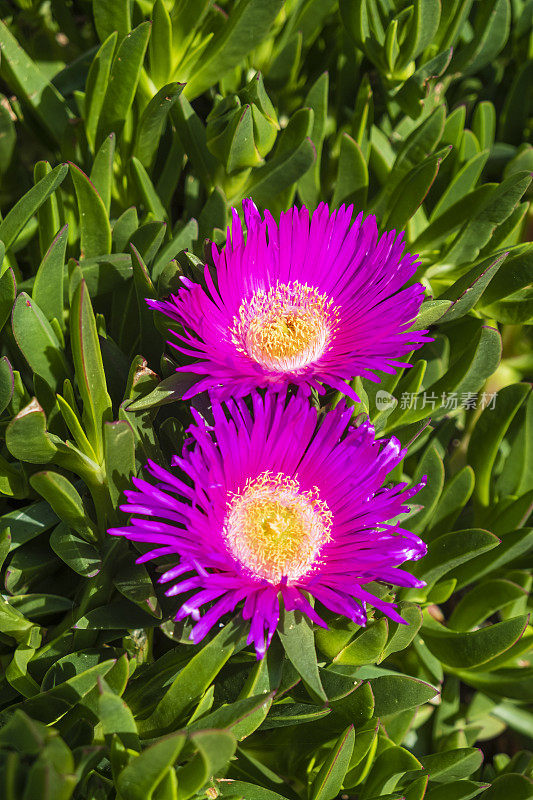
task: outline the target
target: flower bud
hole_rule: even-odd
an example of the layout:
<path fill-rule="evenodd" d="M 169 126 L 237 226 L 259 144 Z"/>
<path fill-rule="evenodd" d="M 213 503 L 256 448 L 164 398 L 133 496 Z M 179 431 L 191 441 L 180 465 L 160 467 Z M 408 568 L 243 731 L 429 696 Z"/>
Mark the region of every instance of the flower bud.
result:
<path fill-rule="evenodd" d="M 264 88 L 261 76 L 258 72 L 239 94 L 220 98 L 207 119 L 207 147 L 221 162 L 229 173 L 259 165 L 274 145 L 279 127 L 275 110 Z"/>
<path fill-rule="evenodd" d="M 262 159 L 255 146 L 254 142 L 252 112 L 250 104 L 242 107 L 240 100 L 235 94 L 221 99 L 207 118 L 207 147 L 225 166 L 228 173 L 252 167 L 258 165 Z"/>
<path fill-rule="evenodd" d="M 241 101 L 251 104 L 252 110 L 255 146 L 262 157 L 266 156 L 273 147 L 280 127 L 278 121 L 275 109 L 265 90 L 261 73 L 258 72 L 239 94 Z"/>

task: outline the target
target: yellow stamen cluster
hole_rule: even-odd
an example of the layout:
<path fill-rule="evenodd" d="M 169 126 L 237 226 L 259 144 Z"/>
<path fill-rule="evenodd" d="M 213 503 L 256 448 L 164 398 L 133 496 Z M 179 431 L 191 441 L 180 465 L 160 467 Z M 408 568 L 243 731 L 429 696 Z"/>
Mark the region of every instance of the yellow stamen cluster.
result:
<path fill-rule="evenodd" d="M 297 480 L 281 473 L 265 471 L 253 480 L 248 480 L 243 490 L 230 496 L 224 528 L 224 537 L 233 556 L 254 575 L 276 584 L 284 577 L 294 581 L 306 574 L 316 562 L 321 548 L 331 537 L 332 515 L 326 503 L 320 500 L 317 487 L 309 491 L 301 491 Z"/>
<path fill-rule="evenodd" d="M 338 308 L 332 308 L 332 301 L 312 287 L 294 281 L 287 284 L 278 284 L 267 290 L 262 289 L 255 292 L 251 300 L 242 304 L 236 317 L 231 332 L 233 341 L 239 350 L 272 371 L 291 371 L 300 369 L 321 357 L 331 342 L 338 320 Z"/>

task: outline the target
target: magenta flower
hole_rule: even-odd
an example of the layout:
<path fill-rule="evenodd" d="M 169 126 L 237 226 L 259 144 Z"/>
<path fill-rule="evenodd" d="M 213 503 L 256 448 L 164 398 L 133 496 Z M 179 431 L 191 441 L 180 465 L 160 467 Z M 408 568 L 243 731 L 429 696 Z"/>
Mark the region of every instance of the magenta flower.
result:
<path fill-rule="evenodd" d="M 182 396 L 186 399 L 206 390 L 213 390 L 220 399 L 247 395 L 254 388 L 269 386 L 278 389 L 291 383 L 324 392 L 322 382 L 358 400 L 348 383 L 356 376 L 377 380 L 375 371 L 394 372 L 397 367 L 407 366 L 406 355 L 427 341 L 426 331 L 409 331 L 423 301 L 424 289 L 419 282 L 401 289 L 416 271 L 416 256 L 404 254 L 403 234 L 392 231 L 379 236 L 375 217 L 359 215 L 351 225 L 353 206 L 330 213 L 327 203 L 320 204 L 310 219 L 309 210 L 294 207 L 282 214 L 278 226 L 268 210 L 263 221 L 251 199 L 243 202 L 247 233 L 246 241 L 236 209 L 224 249 L 211 248 L 216 271 L 216 282 L 205 267 L 205 288 L 182 277 L 184 287 L 168 300 L 146 302 L 184 327 L 174 334 L 178 341 L 169 344 L 195 361 L 177 369 L 198 374 L 198 381 Z"/>
<path fill-rule="evenodd" d="M 171 472 L 149 461 L 148 471 L 156 483 L 134 478 L 135 490 L 128 491 L 122 510 L 132 515 L 128 525 L 108 531 L 155 548 L 136 559 L 140 563 L 161 556 L 176 562 L 159 578 L 162 583 L 173 582 L 167 596 L 187 595 L 176 616 L 177 621 L 190 615 L 196 622 L 190 638 L 198 643 L 221 618 L 243 601 L 242 617 L 251 621 L 248 642 L 254 644 L 258 658 L 263 657 L 278 623 L 281 597 L 287 610 L 298 609 L 319 625 L 328 627 L 305 595 L 310 594 L 325 607 L 364 626 L 368 602 L 394 620 L 403 622 L 392 603 L 384 602 L 363 587 L 372 580 L 410 587 L 425 584 L 398 567 L 407 560 L 421 558 L 427 550 L 422 540 L 392 520 L 409 509 L 405 504 L 421 487 L 406 489 L 406 484 L 382 487 L 386 475 L 406 456 L 397 438 L 375 440 L 371 424 L 351 425 L 351 411 L 342 404 L 326 415 L 318 414 L 302 392 L 287 400 L 284 394 L 267 393 L 263 399 L 256 391 L 251 398 L 252 414 L 243 400 L 229 401 L 225 407 L 213 402 L 214 425 L 210 428 L 194 409 L 195 421 L 181 456 L 174 456 Z"/>

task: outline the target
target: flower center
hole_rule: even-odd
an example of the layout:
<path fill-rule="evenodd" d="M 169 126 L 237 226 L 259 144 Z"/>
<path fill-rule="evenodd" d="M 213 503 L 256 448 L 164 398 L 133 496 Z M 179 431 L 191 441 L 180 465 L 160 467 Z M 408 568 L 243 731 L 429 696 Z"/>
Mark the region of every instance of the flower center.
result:
<path fill-rule="evenodd" d="M 291 371 L 302 368 L 319 358 L 330 344 L 338 319 L 338 308 L 332 308 L 332 301 L 312 287 L 294 281 L 287 284 L 278 284 L 267 291 L 262 289 L 256 291 L 250 301 L 242 303 L 231 330 L 233 340 L 239 351 L 245 353 L 266 368 L 275 371 Z"/>
<path fill-rule="evenodd" d="M 317 487 L 305 492 L 301 492 L 298 481 L 283 474 L 265 471 L 252 481 L 248 480 L 243 491 L 230 495 L 224 527 L 224 535 L 229 548 L 235 558 L 255 576 L 277 584 L 284 577 L 290 580 L 296 580 L 308 572 L 315 563 L 322 547 L 331 537 L 332 515 L 326 503 L 320 500 Z"/>

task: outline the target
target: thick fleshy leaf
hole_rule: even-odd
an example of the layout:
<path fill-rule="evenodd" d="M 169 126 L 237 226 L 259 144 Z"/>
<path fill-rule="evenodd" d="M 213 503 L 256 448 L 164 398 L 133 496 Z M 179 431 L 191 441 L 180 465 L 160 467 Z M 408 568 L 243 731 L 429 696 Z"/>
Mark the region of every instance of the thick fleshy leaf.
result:
<path fill-rule="evenodd" d="M 63 561 L 75 572 L 84 577 L 93 577 L 98 574 L 102 566 L 102 561 L 100 555 L 95 547 L 85 540 L 75 535 L 66 524 L 62 523 L 54 529 L 50 536 L 50 546 L 62 561 Z"/>
<path fill-rule="evenodd" d="M 13 333 L 19 347 L 27 361 L 34 371 L 43 378 L 52 389 L 58 389 L 68 375 L 68 368 L 65 356 L 56 334 L 43 313 L 35 301 L 30 299 L 26 293 L 22 292 L 18 297 L 13 309 L 12 319 Z"/>
<path fill-rule="evenodd" d="M 191 731 L 206 728 L 223 729 L 228 731 L 239 741 L 244 739 L 254 732 L 266 718 L 272 703 L 274 692 L 273 693 L 248 697 L 244 699 L 240 699 L 229 704 L 224 704 L 217 710 L 204 716 L 192 723 L 188 722 L 187 729 Z"/>
<path fill-rule="evenodd" d="M 483 150 L 482 152 L 472 157 L 456 174 L 450 184 L 444 191 L 432 212 L 429 220 L 432 222 L 438 219 L 449 209 L 458 203 L 474 189 L 480 177 L 489 155 L 489 151 Z M 423 232 L 421 238 L 427 237 L 426 232 Z"/>
<path fill-rule="evenodd" d="M 91 169 L 90 180 L 103 203 L 107 213 L 109 214 L 113 181 L 113 172 L 114 160 L 116 137 L 114 133 L 110 133 L 103 141 L 96 155 Z"/>
<path fill-rule="evenodd" d="M 10 718 L 17 708 L 20 708 L 31 717 L 46 724 L 52 724 L 63 716 L 97 685 L 98 677 L 104 677 L 111 669 L 116 661 L 111 659 L 88 669 L 60 683 L 54 687 L 22 703 L 11 706 L 8 710 L 4 710 L 0 716 L 0 720 L 4 723 Z"/>
<path fill-rule="evenodd" d="M 288 800 L 285 796 L 266 788 L 245 781 L 237 780 L 230 780 L 218 783 L 217 788 L 221 797 L 236 798 L 246 797 L 249 800 Z"/>
<path fill-rule="evenodd" d="M 39 241 L 41 253 L 43 258 L 61 227 L 58 199 L 57 193 L 53 192 L 40 206 L 37 211 L 37 218 L 39 233 Z M 34 168 L 34 183 L 36 184 L 41 180 L 52 172 L 52 166 L 46 161 L 39 161 Z"/>
<path fill-rule="evenodd" d="M 267 207 L 271 200 L 306 173 L 313 163 L 316 157 L 315 149 L 309 135 L 312 129 L 313 119 L 313 112 L 309 109 L 300 109 L 291 119 L 280 137 L 273 157 L 268 160 L 266 164 L 253 172 L 252 178 L 243 191 L 243 197 L 249 196 L 262 206 Z"/>
<path fill-rule="evenodd" d="M 320 165 L 322 148 L 326 130 L 329 78 L 326 71 L 318 78 L 310 89 L 305 99 L 304 106 L 313 109 L 313 125 L 310 136 L 316 151 L 316 159 L 313 165 L 300 179 L 298 183 L 298 192 L 304 204 L 311 209 L 316 207 L 320 194 Z"/>
<path fill-rule="evenodd" d="M 0 224 L 0 238 L 5 246 L 6 250 L 12 245 L 16 238 L 33 215 L 47 199 L 62 183 L 68 171 L 67 164 L 61 164 L 46 175 L 15 204 Z"/>
<path fill-rule="evenodd" d="M 81 259 L 95 257 L 111 251 L 111 229 L 105 205 L 96 188 L 84 172 L 74 164 L 70 164 L 71 175 L 75 187 L 78 204 L 80 223 Z"/>
<path fill-rule="evenodd" d="M 56 236 L 43 258 L 36 274 L 32 294 L 32 298 L 50 322 L 54 317 L 63 327 L 63 312 L 64 304 L 63 289 L 65 258 L 68 233 L 68 226 L 65 225 Z"/>
<path fill-rule="evenodd" d="M 149 167 L 153 160 L 170 110 L 183 90 L 185 84 L 179 83 L 171 83 L 162 87 L 145 108 L 137 129 L 134 150 L 134 154 L 144 167 Z M 158 3 L 160 7 L 164 8 L 163 3 Z"/>
<path fill-rule="evenodd" d="M 2 95 L 0 99 L 0 174 L 4 174 L 7 171 L 12 160 L 16 144 L 16 136 L 15 127 L 11 116 L 6 98 Z"/>
<path fill-rule="evenodd" d="M 122 39 L 131 29 L 130 12 L 130 6 L 127 0 L 117 0 L 111 4 L 107 3 L 106 0 L 94 0 L 94 15 L 95 25 L 99 36 L 102 42 L 115 30 Z"/>
<path fill-rule="evenodd" d="M 371 771 L 365 784 L 364 796 L 370 797 L 386 796 L 390 791 L 394 790 L 400 779 L 407 773 L 413 772 L 423 769 L 420 761 L 406 749 L 394 746 L 388 748 L 381 753 L 373 764 Z"/>
<path fill-rule="evenodd" d="M 197 753 L 189 763 L 178 769 L 177 774 L 180 796 L 185 800 L 198 792 L 209 780 L 213 776 L 227 764 L 235 752 L 236 742 L 231 733 L 226 731 L 205 730 L 191 734 L 190 739 L 192 744 Z"/>
<path fill-rule="evenodd" d="M 469 443 L 468 452 L 468 460 L 476 474 L 475 497 L 482 506 L 488 506 L 490 501 L 490 484 L 492 469 L 497 455 L 498 449 L 507 429 L 519 408 L 526 399 L 532 388 L 526 384 L 514 384 L 505 388 L 498 394 L 495 408 L 486 407 L 477 423 Z"/>
<path fill-rule="evenodd" d="M 470 563 L 466 563 L 455 569 L 453 573 L 457 581 L 457 587 L 461 588 L 486 575 L 519 558 L 530 551 L 533 546 L 533 528 L 523 528 L 519 530 L 506 533 L 494 553 L 486 553 L 475 558 Z"/>
<path fill-rule="evenodd" d="M 32 110 L 38 117 L 40 122 L 57 143 L 61 141 L 72 117 L 65 99 L 61 95 L 22 48 L 4 22 L 0 22 L 0 45 L 2 52 L 2 73 L 11 88 Z M 1 234 L 0 239 L 5 240 Z"/>
<path fill-rule="evenodd" d="M 463 276 L 448 290 L 444 294 L 439 296 L 440 300 L 450 299 L 453 304 L 446 312 L 441 321 L 450 321 L 463 315 L 473 308 L 494 276 L 500 268 L 508 254 L 504 253 L 495 259 L 487 259 L 475 266 Z"/>
<path fill-rule="evenodd" d="M 444 258 L 445 262 L 451 264 L 462 264 L 475 259 L 483 246 L 487 243 L 498 225 L 502 223 L 509 217 L 531 182 L 530 173 L 519 173 L 504 180 L 490 195 L 475 215 L 465 223 L 462 229 L 446 252 Z"/>
<path fill-rule="evenodd" d="M 339 738 L 331 750 L 315 779 L 310 789 L 310 800 L 331 800 L 336 797 L 340 790 L 349 767 L 355 740 L 354 726 L 350 726 Z"/>
<path fill-rule="evenodd" d="M 130 629 L 150 628 L 158 625 L 159 621 L 153 614 L 126 600 L 121 599 L 93 609 L 87 612 L 84 616 L 79 618 L 76 623 L 76 628 L 80 630 L 111 631 L 126 631 Z"/>
<path fill-rule="evenodd" d="M 432 781 L 440 783 L 447 783 L 453 780 L 462 779 L 470 776 L 477 770 L 483 760 L 483 755 L 480 750 L 473 748 L 462 748 L 455 750 L 451 750 L 440 753 L 424 756 L 420 758 L 423 768 L 428 771 Z"/>
<path fill-rule="evenodd" d="M 14 377 L 13 370 L 9 361 L 6 356 L 5 356 L 0 359 L 0 414 L 6 409 L 12 398 L 14 389 Z"/>
<path fill-rule="evenodd" d="M 140 751 L 140 745 L 137 733 L 137 728 L 132 713 L 122 698 L 105 688 L 102 682 L 99 687 L 99 691 L 100 695 L 98 705 L 98 713 L 102 728 L 105 737 L 110 737 L 116 734 L 119 736 L 123 744 L 131 750 Z"/>
<path fill-rule="evenodd" d="M 488 287 L 483 297 L 482 303 L 485 313 L 489 312 L 497 319 L 504 322 L 517 323 L 529 320 L 531 316 L 531 299 L 529 288 L 533 278 L 533 248 L 531 244 L 524 244 L 513 248 L 507 257 L 505 267 Z"/>
<path fill-rule="evenodd" d="M 370 624 L 359 633 L 354 640 L 338 653 L 334 660 L 335 663 L 357 666 L 372 663 L 378 660 L 387 642 L 388 636 L 388 621 L 385 617 Z"/>
<path fill-rule="evenodd" d="M 117 784 L 121 794 L 134 800 L 144 800 L 152 796 L 152 792 L 161 781 L 165 772 L 173 765 L 185 743 L 186 737 L 183 732 L 178 732 L 157 741 L 135 758 L 120 774 Z"/>
<path fill-rule="evenodd" d="M 321 707 L 304 703 L 285 703 L 273 705 L 267 717 L 261 726 L 260 730 L 266 730 L 304 724 L 311 724 L 325 717 L 331 713 L 330 709 L 326 707 Z"/>
<path fill-rule="evenodd" d="M 206 188 L 212 188 L 214 183 L 214 174 L 217 164 L 217 160 L 207 148 L 205 127 L 185 96 L 181 94 L 171 112 L 171 116 L 176 126 L 177 134 L 182 145 L 184 151 L 193 164 L 197 175 Z"/>
<path fill-rule="evenodd" d="M 13 271 L 9 268 L 3 269 L 0 278 L 0 331 L 11 314 L 11 313 L 16 294 L 16 283 Z"/>
<path fill-rule="evenodd" d="M 134 436 L 131 426 L 125 421 L 107 422 L 104 426 L 104 454 L 108 485 L 111 502 L 116 506 L 123 491 L 128 486 L 132 476 L 135 472 L 135 448 Z"/>
<path fill-rule="evenodd" d="M 6 429 L 6 446 L 13 456 L 22 461 L 39 464 L 49 463 L 57 453 L 57 448 L 46 428 L 46 415 L 38 402 L 35 398 L 13 418 Z"/>
<path fill-rule="evenodd" d="M 414 604 L 403 602 L 398 603 L 397 611 L 407 624 L 389 621 L 389 633 L 387 642 L 380 657 L 380 661 L 382 661 L 395 652 L 401 652 L 408 646 L 417 634 L 422 622 L 422 613 L 420 608 Z"/>
<path fill-rule="evenodd" d="M 408 34 L 402 45 L 401 58 L 396 66 L 400 69 L 404 68 L 410 61 L 418 56 L 433 40 L 439 25 L 441 10 L 441 5 L 439 0 L 415 0 L 413 14 L 411 18 Z"/>
<path fill-rule="evenodd" d="M 471 40 L 458 53 L 454 59 L 453 67 L 459 71 L 472 72 L 489 63 L 500 51 L 504 45 L 508 35 L 511 18 L 511 6 L 508 0 L 488 0 L 483 6 L 478 6 L 474 24 L 474 34 Z"/>
<path fill-rule="evenodd" d="M 132 563 L 131 559 L 128 557 L 119 561 L 114 579 L 114 585 L 123 596 L 140 606 L 141 608 L 160 620 L 161 612 L 158 601 L 155 595 L 152 581 L 145 567 L 141 564 Z"/>
<path fill-rule="evenodd" d="M 157 384 L 153 391 L 135 401 L 128 407 L 130 411 L 135 412 L 169 403 L 183 396 L 188 389 L 196 382 L 197 376 L 192 373 L 178 373 L 169 376 Z"/>
<path fill-rule="evenodd" d="M 425 540 L 436 537 L 453 528 L 454 523 L 461 511 L 468 501 L 474 489 L 475 477 L 473 470 L 467 465 L 455 475 L 445 485 L 438 503 L 431 518 L 430 536 L 425 532 Z"/>
<path fill-rule="evenodd" d="M 150 34 L 150 22 L 143 22 L 133 30 L 127 33 L 118 46 L 116 53 L 110 68 L 109 79 L 99 115 L 96 133 L 96 146 L 100 145 L 106 136 L 113 132 L 118 136 L 124 127 L 127 115 L 132 105 L 141 72 L 144 57 Z"/>
<path fill-rule="evenodd" d="M 68 479 L 59 473 L 52 471 L 35 472 L 30 479 L 31 485 L 43 498 L 47 500 L 57 516 L 83 538 L 89 541 L 95 541 L 97 537 L 94 525 L 88 516 L 80 496 L 76 489 Z"/>
<path fill-rule="evenodd" d="M 203 55 L 200 63 L 188 83 L 185 91 L 188 98 L 193 99 L 218 80 L 229 70 L 235 67 L 254 48 L 258 46 L 268 33 L 271 26 L 282 7 L 282 0 L 244 0 L 233 13 L 222 29 L 212 39 Z"/>
<path fill-rule="evenodd" d="M 414 118 L 419 117 L 423 110 L 424 106 L 424 99 L 429 92 L 429 82 L 439 77 L 446 69 L 450 62 L 453 53 L 452 48 L 448 48 L 441 51 L 433 58 L 420 65 L 410 77 L 405 81 L 396 95 L 396 100 L 404 111 Z"/>
<path fill-rule="evenodd" d="M 83 402 L 83 416 L 89 440 L 100 458 L 103 454 L 103 424 L 110 421 L 111 401 L 108 393 L 92 305 L 85 281 L 81 281 L 76 290 L 72 299 L 70 316 L 71 328 L 71 344 L 78 388 Z"/>
<path fill-rule="evenodd" d="M 154 186 L 151 181 L 146 170 L 140 161 L 135 156 L 131 160 L 131 168 L 134 181 L 142 201 L 145 206 L 153 215 L 157 220 L 166 220 L 167 214 Z"/>
<path fill-rule="evenodd" d="M 478 667 L 511 647 L 524 633 L 528 620 L 528 616 L 522 616 L 471 632 L 457 632 L 433 625 L 424 629 L 424 639 L 431 652 L 445 664 L 452 667 L 461 668 L 467 668 Z"/>
<path fill-rule="evenodd" d="M 104 100 L 114 54 L 118 38 L 118 31 L 112 29 L 107 38 L 103 42 L 91 64 L 87 78 L 85 100 L 86 132 L 87 138 L 93 152 L 96 150 L 96 140 L 98 123 Z M 100 5 L 105 5 L 105 0 Z"/>
<path fill-rule="evenodd" d="M 483 385 L 484 381 L 494 372 L 500 361 L 502 345 L 499 331 L 494 328 L 481 325 L 477 330 L 469 331 L 469 338 L 465 346 L 464 339 L 457 349 L 463 352 L 450 366 L 445 374 L 431 385 L 428 396 L 432 399 L 427 403 L 412 400 L 402 417 L 402 424 L 408 424 L 425 418 L 429 416 L 434 417 L 436 411 L 440 417 L 445 410 L 443 403 L 455 400 L 457 408 L 462 398 L 468 398 L 477 393 Z"/>
<path fill-rule="evenodd" d="M 286 654 L 304 681 L 313 696 L 325 702 L 327 698 L 321 683 L 319 674 L 312 626 L 307 617 L 296 611 L 290 611 L 284 610 L 278 632 Z"/>
<path fill-rule="evenodd" d="M 142 736 L 149 737 L 155 734 L 164 732 L 175 726 L 180 717 L 201 697 L 233 652 L 238 636 L 233 623 L 228 623 L 221 631 L 192 658 L 174 680 L 158 703 L 150 716 L 146 719 L 139 722 L 139 729 Z"/>
<path fill-rule="evenodd" d="M 0 524 L 2 529 L 9 528 L 11 541 L 10 542 L 10 551 L 14 550 L 57 524 L 59 520 L 48 504 L 43 501 L 38 502 L 3 515 L 0 519 Z"/>
<path fill-rule="evenodd" d="M 388 674 L 375 678 L 370 681 L 375 700 L 375 716 L 384 716 L 422 705 L 435 697 L 438 693 L 437 689 L 426 682 L 403 675 Z"/>
<path fill-rule="evenodd" d="M 441 298 L 435 300 L 429 300 L 423 303 L 422 304 L 414 326 L 413 327 L 418 330 L 424 329 L 438 321 L 440 321 L 445 313 L 450 307 L 453 301 L 445 300 Z"/>
<path fill-rule="evenodd" d="M 341 138 L 337 178 L 335 185 L 335 190 L 332 201 L 332 206 L 337 208 L 343 203 L 348 204 L 353 203 L 356 210 L 365 206 L 369 180 L 368 168 L 359 144 L 346 133 Z"/>
<path fill-rule="evenodd" d="M 480 583 L 462 597 L 450 616 L 449 623 L 450 628 L 457 631 L 468 631 L 479 625 L 492 615 L 503 609 L 507 605 L 525 596 L 526 592 L 522 587 L 512 581 L 501 578 Z"/>
<path fill-rule="evenodd" d="M 149 44 L 150 70 L 150 76 L 157 88 L 161 87 L 168 83 L 171 76 L 173 59 L 172 48 L 172 20 L 163 0 L 156 0 L 153 7 L 152 16 L 152 29 Z"/>
<path fill-rule="evenodd" d="M 411 567 L 412 572 L 428 583 L 434 583 L 444 575 L 473 558 L 498 546 L 499 542 L 498 538 L 488 531 L 481 529 L 469 529 L 461 531 L 455 531 L 441 536 L 430 543 L 427 555 L 420 561 Z"/>

